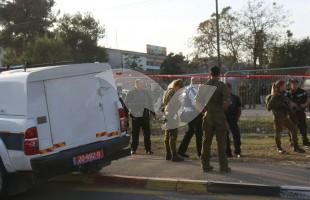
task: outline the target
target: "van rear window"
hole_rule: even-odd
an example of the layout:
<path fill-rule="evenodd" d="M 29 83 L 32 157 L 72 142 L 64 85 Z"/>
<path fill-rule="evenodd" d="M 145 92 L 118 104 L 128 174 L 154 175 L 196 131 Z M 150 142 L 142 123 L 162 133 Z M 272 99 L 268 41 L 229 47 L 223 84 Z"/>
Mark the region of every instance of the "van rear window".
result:
<path fill-rule="evenodd" d="M 26 85 L 19 82 L 2 82 L 1 80 L 0 85 L 0 115 L 13 115 L 22 116 L 26 115 L 26 107 L 27 102 L 26 93 Z"/>

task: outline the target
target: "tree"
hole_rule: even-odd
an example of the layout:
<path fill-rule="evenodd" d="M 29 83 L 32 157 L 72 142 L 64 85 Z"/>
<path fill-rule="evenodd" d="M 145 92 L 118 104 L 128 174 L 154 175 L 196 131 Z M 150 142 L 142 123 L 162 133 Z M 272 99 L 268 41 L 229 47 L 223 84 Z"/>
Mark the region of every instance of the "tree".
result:
<path fill-rule="evenodd" d="M 123 60 L 125 69 L 126 68 L 128 68 L 140 71 L 143 70 L 143 65 L 141 63 L 142 61 L 140 57 L 135 55 L 133 55 L 125 54 Z"/>
<path fill-rule="evenodd" d="M 6 48 L 5 51 L 3 58 L 3 65 L 11 66 L 13 65 L 17 65 L 22 63 L 22 61 L 20 57 L 21 56 L 18 56 L 15 49 L 11 48 Z"/>
<path fill-rule="evenodd" d="M 24 53 L 22 57 L 23 61 L 32 64 L 34 64 L 51 63 L 67 61 L 72 61 L 72 59 L 71 48 L 66 46 L 61 38 L 58 36 L 50 38 L 48 36 L 44 36 L 37 39 L 36 40 L 36 41 L 32 43 L 28 43 L 28 44 Z"/>
<path fill-rule="evenodd" d="M 279 31 L 280 31 L 287 26 L 287 13 L 283 9 L 283 7 L 276 4 L 275 2 L 270 6 L 263 0 L 249 0 L 245 9 L 241 11 L 239 15 L 241 20 L 241 23 L 245 32 L 245 38 L 244 43 L 245 51 L 249 51 L 251 56 L 254 68 L 268 64 L 268 56 L 277 41 L 280 37 Z"/>
<path fill-rule="evenodd" d="M 55 17 L 52 13 L 52 8 L 55 4 L 54 0 L 2 0 L 0 6 L 0 46 L 7 48 L 8 47 L 13 48 L 18 55 L 22 54 L 23 49 L 27 43 L 33 41 L 36 37 L 45 35 L 45 34 L 49 33 L 49 29 L 55 21 Z"/>
<path fill-rule="evenodd" d="M 73 60 L 70 47 L 65 46 L 63 40 L 59 37 L 50 37 L 46 36 L 39 37 L 33 42 L 29 42 L 25 47 L 25 49 L 21 55 L 17 55 L 16 51 L 14 49 L 10 48 L 5 49 L 4 62 L 5 65 L 11 65 L 9 66 L 27 63 L 32 64 L 38 64 L 51 63 L 67 61 L 71 61 Z"/>
<path fill-rule="evenodd" d="M 79 13 L 74 15 L 64 15 L 59 21 L 59 25 L 56 31 L 64 40 L 65 44 L 71 47 L 73 55 L 75 61 L 84 62 L 89 62 L 98 61 L 102 62 L 107 60 L 107 55 L 103 48 L 99 47 L 98 44 L 99 39 L 103 38 L 105 31 L 104 27 L 100 25 L 100 23 L 89 14 L 83 15 Z"/>
<path fill-rule="evenodd" d="M 181 67 L 186 64 L 188 64 L 185 62 L 185 58 L 181 53 L 179 54 L 170 53 L 164 61 L 161 66 L 161 74 L 181 74 L 182 72 Z"/>
<path fill-rule="evenodd" d="M 231 7 L 225 7 L 219 15 L 220 25 L 221 46 L 222 52 L 221 51 L 222 56 L 233 57 L 234 62 L 237 63 L 240 58 L 240 51 L 242 46 L 242 42 L 244 37 L 240 24 L 239 20 L 235 13 L 233 12 Z M 217 50 L 217 39 L 216 18 L 216 14 L 212 14 L 211 18 L 199 24 L 198 30 L 198 35 L 194 39 L 194 44 L 199 54 L 203 54 L 208 56 L 212 58 L 216 56 Z"/>
<path fill-rule="evenodd" d="M 287 42 L 273 49 L 272 60 L 271 66 L 274 67 L 288 67 L 305 66 L 309 66 L 310 64 L 310 38 L 306 38 L 299 41 L 294 41 L 293 42 L 291 38 L 289 38 Z M 292 34 L 288 34 L 288 37 L 292 37 Z"/>

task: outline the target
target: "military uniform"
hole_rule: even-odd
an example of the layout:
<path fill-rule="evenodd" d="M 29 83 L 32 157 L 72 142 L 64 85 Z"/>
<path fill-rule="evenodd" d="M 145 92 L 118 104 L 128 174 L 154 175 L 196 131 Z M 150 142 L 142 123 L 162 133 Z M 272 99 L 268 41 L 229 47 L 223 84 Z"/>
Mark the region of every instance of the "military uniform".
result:
<path fill-rule="evenodd" d="M 294 151 L 295 151 L 299 152 L 304 151 L 299 148 L 298 142 L 298 138 L 297 136 L 298 130 L 295 124 L 290 117 L 290 100 L 286 97 L 284 93 L 277 93 L 277 94 L 267 97 L 267 106 L 268 110 L 272 110 L 272 111 L 274 115 L 274 123 L 276 132 L 275 139 L 276 145 L 279 151 L 279 152 L 283 152 L 281 142 L 281 132 L 282 134 L 284 128 L 286 128 L 289 130 L 289 134 L 291 142 L 292 147 L 293 145 Z"/>
<path fill-rule="evenodd" d="M 307 108 L 304 108 L 300 105 L 307 103 L 308 99 L 308 96 L 306 91 L 300 88 L 299 87 L 296 91 L 290 90 L 287 94 L 291 101 L 295 103 L 298 106 L 293 110 L 294 112 L 296 117 L 299 130 L 302 136 L 304 146 L 305 145 L 310 145 L 309 140 L 307 136 L 307 127 L 305 109 Z"/>
<path fill-rule="evenodd" d="M 247 101 L 247 87 L 245 85 L 241 84 L 239 88 L 239 94 L 241 99 L 242 107 L 243 108 L 245 108 L 245 106 L 247 102 L 246 99 Z"/>
<path fill-rule="evenodd" d="M 248 90 L 248 99 L 249 109 L 253 108 L 254 110 L 256 107 L 256 91 L 255 87 L 251 84 L 250 83 Z"/>
<path fill-rule="evenodd" d="M 179 124 L 177 112 L 179 109 L 181 105 L 181 103 L 177 97 L 175 96 L 176 92 L 174 89 L 168 89 L 165 93 L 163 97 L 163 99 L 164 111 L 166 119 L 165 126 L 165 140 L 166 156 L 166 160 L 179 161 L 184 161 L 177 154 L 177 148 L 176 146 L 178 134 L 178 122 Z"/>
<path fill-rule="evenodd" d="M 227 138 L 226 132 L 228 131 L 227 126 L 226 117 L 224 109 L 224 102 L 228 102 L 230 98 L 229 95 L 228 88 L 222 81 L 210 79 L 207 83 L 207 85 L 218 87 L 208 103 L 206 107 L 206 112 L 203 118 L 203 125 L 204 133 L 203 142 L 202 153 L 201 157 L 202 167 L 204 171 L 209 171 L 213 169 L 210 165 L 211 152 L 211 148 L 212 142 L 214 135 L 216 136 L 218 153 L 219 158 L 220 170 L 223 171 L 229 171 L 227 156 L 226 154 Z M 200 87 L 197 96 L 197 101 L 204 105 L 203 100 L 206 91 L 203 91 L 203 87 Z"/>

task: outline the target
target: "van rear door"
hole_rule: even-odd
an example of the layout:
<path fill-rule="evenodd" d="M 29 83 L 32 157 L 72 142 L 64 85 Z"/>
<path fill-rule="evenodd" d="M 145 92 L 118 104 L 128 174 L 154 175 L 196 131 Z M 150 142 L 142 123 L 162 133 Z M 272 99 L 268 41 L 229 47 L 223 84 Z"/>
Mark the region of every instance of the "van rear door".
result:
<path fill-rule="evenodd" d="M 118 136 L 119 129 L 118 110 L 118 100 L 117 93 L 115 89 L 114 81 L 103 79 L 105 78 L 113 78 L 113 76 L 109 69 L 107 72 L 99 73 L 103 76 L 98 76 L 98 73 L 88 74 L 70 77 L 61 78 L 44 81 L 49 120 L 51 131 L 51 137 L 54 147 L 54 151 L 67 149 L 100 141 L 109 139 Z M 101 133 L 113 133 L 106 136 Z"/>

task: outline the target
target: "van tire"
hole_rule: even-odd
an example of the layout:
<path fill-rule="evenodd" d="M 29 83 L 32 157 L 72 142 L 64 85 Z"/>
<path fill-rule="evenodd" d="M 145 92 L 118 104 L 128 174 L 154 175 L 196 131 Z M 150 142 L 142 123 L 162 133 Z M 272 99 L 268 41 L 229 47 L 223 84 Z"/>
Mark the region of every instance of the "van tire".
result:
<path fill-rule="evenodd" d="M 7 194 L 7 174 L 5 169 L 2 163 L 1 158 L 0 159 L 0 199 L 2 200 L 3 198 L 3 200 L 7 199 L 8 195 Z"/>

